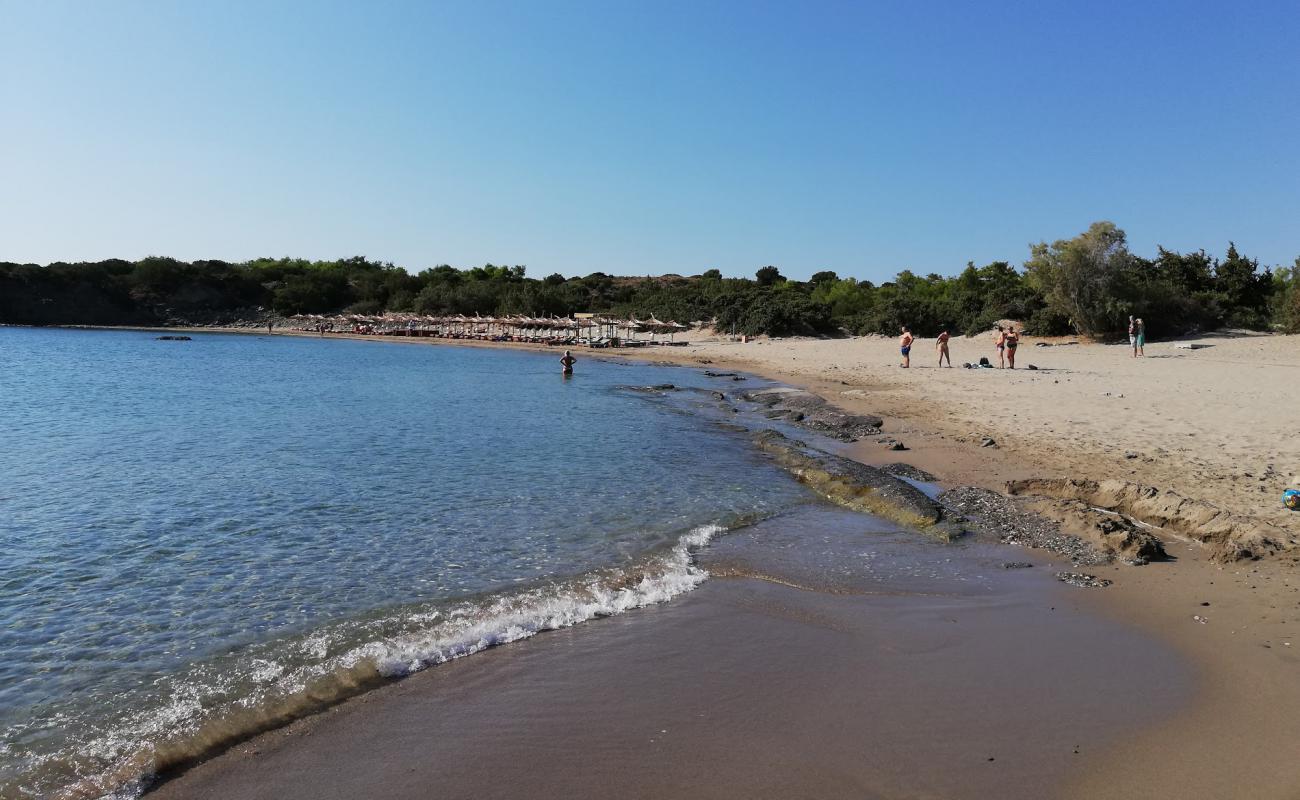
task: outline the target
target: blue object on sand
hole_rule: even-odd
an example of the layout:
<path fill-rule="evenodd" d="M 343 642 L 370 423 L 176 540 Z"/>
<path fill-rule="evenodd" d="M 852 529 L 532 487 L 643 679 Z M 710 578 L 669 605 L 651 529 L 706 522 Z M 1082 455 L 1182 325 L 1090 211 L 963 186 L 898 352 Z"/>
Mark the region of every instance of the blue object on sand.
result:
<path fill-rule="evenodd" d="M 1283 491 L 1283 502 L 1286 507 L 1294 511 L 1300 511 L 1300 490 L 1292 489 L 1288 489 Z"/>

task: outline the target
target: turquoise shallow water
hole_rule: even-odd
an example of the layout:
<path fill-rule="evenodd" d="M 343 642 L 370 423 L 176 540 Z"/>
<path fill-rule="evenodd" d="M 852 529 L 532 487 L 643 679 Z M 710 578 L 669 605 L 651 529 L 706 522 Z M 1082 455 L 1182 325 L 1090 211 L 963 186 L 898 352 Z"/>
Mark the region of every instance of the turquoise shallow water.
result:
<path fill-rule="evenodd" d="M 688 552 L 724 529 L 807 502 L 805 491 L 750 450 L 745 440 L 700 417 L 619 387 L 663 383 L 703 386 L 698 371 L 580 360 L 575 378 L 563 379 L 555 355 L 282 337 L 198 335 L 191 342 L 161 342 L 151 333 L 0 329 L 0 771 L 0 796 L 39 796 L 74 785 L 86 796 L 136 793 L 141 775 L 396 675 L 543 630 L 669 598 L 701 580 Z"/>

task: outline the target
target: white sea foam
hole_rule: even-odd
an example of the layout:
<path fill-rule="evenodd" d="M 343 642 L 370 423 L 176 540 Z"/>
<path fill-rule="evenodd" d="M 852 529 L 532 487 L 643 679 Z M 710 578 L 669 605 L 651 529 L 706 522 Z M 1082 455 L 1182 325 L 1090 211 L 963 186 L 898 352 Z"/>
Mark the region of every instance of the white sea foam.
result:
<path fill-rule="evenodd" d="M 372 659 L 381 674 L 391 678 L 499 645 L 523 639 L 544 631 L 564 628 L 585 621 L 659 603 L 693 589 L 708 576 L 706 572 L 694 564 L 691 551 L 705 545 L 724 528 L 707 524 L 685 534 L 671 550 L 636 568 L 639 579 L 625 570 L 590 575 L 554 586 L 497 597 L 480 606 L 461 610 L 453 622 L 446 622 L 422 633 L 385 642 L 374 642 L 363 646 L 344 657 L 344 663 Z"/>
<path fill-rule="evenodd" d="M 28 765 L 48 778 L 63 773 L 61 792 L 29 792 L 26 796 L 55 796 L 117 800 L 138 797 L 147 786 L 150 773 L 202 756 L 251 735 L 370 688 L 379 680 L 395 678 L 447 661 L 596 618 L 661 603 L 695 588 L 707 578 L 707 572 L 694 563 L 693 553 L 726 529 L 720 525 L 704 525 L 688 531 L 671 547 L 624 567 L 603 570 L 526 589 L 436 608 L 414 607 L 387 616 L 320 629 L 292 643 L 268 643 L 220 664 L 198 665 L 175 680 L 161 699 L 111 731 L 89 734 L 76 744 L 76 757 L 40 756 L 29 758 Z"/>

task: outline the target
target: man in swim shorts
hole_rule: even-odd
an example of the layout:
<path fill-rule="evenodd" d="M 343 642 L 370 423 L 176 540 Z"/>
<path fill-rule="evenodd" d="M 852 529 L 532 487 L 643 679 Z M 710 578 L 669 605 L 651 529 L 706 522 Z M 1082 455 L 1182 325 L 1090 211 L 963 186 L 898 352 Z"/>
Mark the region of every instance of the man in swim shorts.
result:
<path fill-rule="evenodd" d="M 573 367 L 576 362 L 576 358 L 571 355 L 571 351 L 566 350 L 563 357 L 560 360 L 562 367 L 562 375 L 573 375 Z"/>
<path fill-rule="evenodd" d="M 1005 333 L 1003 327 L 998 325 L 994 334 L 995 346 L 998 352 L 999 364 L 999 368 L 1005 368 L 1005 363 L 1004 351 L 1005 343 Z"/>
<path fill-rule="evenodd" d="M 949 351 L 949 332 L 945 330 L 941 332 L 937 340 L 937 347 L 939 359 L 939 366 L 942 367 L 945 358 L 947 358 L 949 368 L 951 368 L 951 359 Z"/>
<path fill-rule="evenodd" d="M 1015 355 L 1019 340 L 1019 336 L 1013 326 L 1008 326 L 1004 338 L 1006 356 L 1010 369 L 1014 369 Z"/>
<path fill-rule="evenodd" d="M 914 338 L 908 328 L 905 326 L 901 328 L 900 345 L 900 350 L 902 357 L 901 367 L 905 368 L 910 368 L 910 351 Z"/>

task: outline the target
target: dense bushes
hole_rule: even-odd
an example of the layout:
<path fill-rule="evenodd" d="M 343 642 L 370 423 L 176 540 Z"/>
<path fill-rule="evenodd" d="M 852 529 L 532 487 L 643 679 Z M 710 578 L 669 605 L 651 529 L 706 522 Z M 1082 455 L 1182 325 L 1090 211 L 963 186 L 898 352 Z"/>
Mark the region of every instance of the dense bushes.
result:
<path fill-rule="evenodd" d="M 1259 271 L 1258 262 L 1242 256 L 1231 242 L 1224 260 L 1211 259 L 1203 250 L 1185 255 L 1160 248 L 1155 259 L 1144 259 L 1129 252 L 1124 232 L 1108 222 L 1099 222 L 1074 239 L 1034 245 L 1025 267 L 1027 283 L 1042 296 L 1045 306 L 1059 314 L 1073 332 L 1099 336 L 1126 331 L 1129 314 L 1144 319 L 1150 334 L 1160 336 L 1229 326 L 1264 330 L 1270 326 L 1272 296 L 1278 287 L 1270 270 Z"/>
<path fill-rule="evenodd" d="M 1271 314 L 1278 327 L 1287 333 L 1300 333 L 1300 258 L 1297 258 L 1293 266 L 1289 268 L 1280 268 L 1273 273 L 1274 284 L 1271 301 Z"/>
<path fill-rule="evenodd" d="M 539 280 L 526 277 L 524 268 L 488 265 L 463 271 L 444 265 L 413 274 L 392 265 L 357 257 L 340 260 L 263 259 L 237 264 L 215 261 L 181 262 L 168 258 L 41 266 L 0 263 L 0 322 L 24 324 L 142 324 L 218 321 L 270 311 L 282 314 L 414 312 L 419 314 L 564 315 L 585 311 L 685 321 L 714 320 L 723 331 L 752 334 L 896 333 L 902 324 L 927 337 L 944 330 L 972 334 L 987 330 L 999 319 L 1021 320 L 1034 335 L 1077 333 L 1102 336 L 1124 332 L 1129 314 L 1144 318 L 1153 337 L 1229 326 L 1300 331 L 1300 266 L 1262 271 L 1231 244 L 1222 261 L 1201 251 L 1185 254 L 1160 249 L 1153 260 L 1130 253 L 1124 231 L 1103 221 L 1074 239 L 1033 245 L 1023 271 L 1002 260 L 980 267 L 970 264 L 953 278 L 902 271 L 892 281 L 877 285 L 821 270 L 805 282 L 787 280 L 774 265 L 760 268 L 753 279 L 725 279 L 717 269 L 693 277 L 621 278 L 599 272 L 570 279 L 556 273 Z"/>

